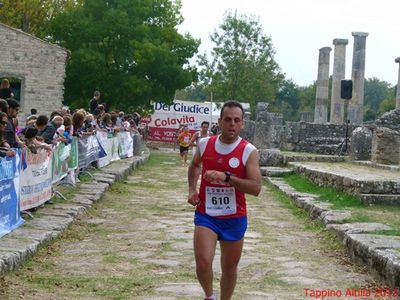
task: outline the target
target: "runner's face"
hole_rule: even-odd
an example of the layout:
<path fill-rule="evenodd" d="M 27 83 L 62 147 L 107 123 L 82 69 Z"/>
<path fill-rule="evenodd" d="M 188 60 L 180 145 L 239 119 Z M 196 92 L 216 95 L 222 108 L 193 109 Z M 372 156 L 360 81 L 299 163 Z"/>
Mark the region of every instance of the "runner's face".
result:
<path fill-rule="evenodd" d="M 238 107 L 225 107 L 223 111 L 223 112 L 222 118 L 219 119 L 219 125 L 221 128 L 221 133 L 224 140 L 229 142 L 234 141 L 239 136 L 240 132 L 243 127 L 243 119 L 242 110 Z"/>
<path fill-rule="evenodd" d="M 208 132 L 209 125 L 205 124 L 201 127 L 202 129 L 202 133 L 205 134 Z"/>

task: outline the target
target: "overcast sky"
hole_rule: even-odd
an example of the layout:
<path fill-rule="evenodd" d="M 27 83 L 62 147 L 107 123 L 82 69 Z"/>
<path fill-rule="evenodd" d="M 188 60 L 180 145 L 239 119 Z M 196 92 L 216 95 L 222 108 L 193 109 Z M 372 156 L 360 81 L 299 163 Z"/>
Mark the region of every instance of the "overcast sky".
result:
<path fill-rule="evenodd" d="M 178 30 L 182 32 L 189 32 L 193 37 L 201 39 L 200 52 L 210 51 L 213 45 L 208 36 L 222 23 L 224 14 L 229 9 L 236 10 L 241 14 L 252 15 L 258 18 L 265 34 L 271 37 L 276 53 L 275 58 L 284 73 L 296 83 L 302 86 L 312 84 L 317 78 L 318 57 L 319 49 L 328 46 L 332 48 L 330 59 L 330 74 L 332 74 L 334 48 L 332 44 L 333 39 L 338 38 L 348 39 L 349 43 L 346 49 L 346 79 L 351 79 L 351 64 L 353 52 L 353 40 L 352 32 L 368 32 L 366 54 L 366 78 L 376 77 L 392 84 L 397 84 L 399 65 L 394 62 L 395 58 L 400 57 L 400 0 L 235 0 L 182 0 L 182 14 L 185 20 Z"/>

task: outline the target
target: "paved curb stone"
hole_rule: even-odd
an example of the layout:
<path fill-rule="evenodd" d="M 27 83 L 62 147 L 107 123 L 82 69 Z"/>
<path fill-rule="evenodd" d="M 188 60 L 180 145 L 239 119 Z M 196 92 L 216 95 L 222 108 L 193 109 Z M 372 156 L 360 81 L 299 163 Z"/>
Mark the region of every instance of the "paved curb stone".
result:
<path fill-rule="evenodd" d="M 79 190 L 75 196 L 66 203 L 61 203 L 38 209 L 39 215 L 34 218 L 0 239 L 0 274 L 16 269 L 30 256 L 36 252 L 44 244 L 59 236 L 75 219 L 87 210 L 96 201 L 98 201 L 114 182 L 124 179 L 133 170 L 144 163 L 150 156 L 148 149 L 140 155 L 120 160 L 100 169 L 95 178 L 90 182 L 83 183 L 78 185 Z"/>
<path fill-rule="evenodd" d="M 309 212 L 311 217 L 319 220 L 325 224 L 327 229 L 334 230 L 339 238 L 342 240 L 349 253 L 351 258 L 355 261 L 367 265 L 372 271 L 380 276 L 390 287 L 400 287 L 400 237 L 374 234 L 369 234 L 375 231 L 386 230 L 390 229 L 387 225 L 376 223 L 358 223 L 340 224 L 351 216 L 350 212 L 331 210 L 330 204 L 318 201 L 315 195 L 307 194 L 298 192 L 281 179 L 264 177 L 267 181 L 290 197 L 298 207 L 302 208 Z"/>

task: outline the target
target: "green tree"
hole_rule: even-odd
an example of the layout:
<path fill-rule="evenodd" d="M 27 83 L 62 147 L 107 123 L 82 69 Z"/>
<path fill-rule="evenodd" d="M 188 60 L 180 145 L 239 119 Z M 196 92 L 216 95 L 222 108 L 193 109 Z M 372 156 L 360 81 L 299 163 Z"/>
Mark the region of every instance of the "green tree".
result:
<path fill-rule="evenodd" d="M 285 120 L 298 120 L 299 115 L 300 99 L 300 94 L 299 87 L 294 83 L 292 79 L 284 79 L 280 84 L 278 90 L 276 94 L 276 99 L 273 105 L 274 110 L 278 111 L 282 113 Z"/>
<path fill-rule="evenodd" d="M 200 85 L 196 83 L 193 83 L 193 84 L 189 86 L 184 89 L 176 91 L 175 98 L 180 100 L 197 101 L 201 102 L 208 101 L 210 100 L 208 92 L 205 89 L 203 85 Z"/>
<path fill-rule="evenodd" d="M 299 102 L 300 102 L 299 106 L 299 110 L 305 112 L 314 112 L 315 103 L 316 91 L 316 85 L 315 83 L 305 87 L 299 87 Z"/>
<path fill-rule="evenodd" d="M 364 120 L 368 121 L 376 119 L 379 115 L 379 114 L 385 112 L 380 109 L 387 109 L 391 106 L 386 106 L 393 101 L 394 101 L 395 95 L 393 91 L 393 86 L 387 82 L 374 77 L 365 80 L 364 91 L 364 102 L 365 106 L 364 113 Z M 388 100 L 382 107 L 381 105 L 384 100 Z"/>
<path fill-rule="evenodd" d="M 215 45 L 211 53 L 211 60 L 205 54 L 199 57 L 198 63 L 202 67 L 200 73 L 200 80 L 213 93 L 214 99 L 223 100 L 237 100 L 251 103 L 252 109 L 254 109 L 257 102 L 262 101 L 272 103 L 274 99 L 276 91 L 283 76 L 279 71 L 278 65 L 274 59 L 275 52 L 270 38 L 264 34 L 261 26 L 255 18 L 244 15 L 240 15 L 236 12 L 227 11 L 223 21 L 218 30 L 216 30 L 210 35 L 211 40 Z"/>
<path fill-rule="evenodd" d="M 102 93 L 102 97 L 109 104 L 116 106 L 121 109 L 143 105 L 149 105 L 150 101 L 162 101 L 168 103 L 172 102 L 176 90 L 181 89 L 191 84 L 196 75 L 196 70 L 189 65 L 189 60 L 197 51 L 199 42 L 187 34 L 183 36 L 177 32 L 176 27 L 183 21 L 180 11 L 181 5 L 180 1 L 156 0 L 118 0 L 110 1 L 86 0 L 83 6 L 64 12 L 55 19 L 50 32 L 53 40 L 71 51 L 67 66 L 65 84 L 65 104 L 76 106 L 86 106 L 94 90 L 99 89 Z"/>
<path fill-rule="evenodd" d="M 56 16 L 62 12 L 82 4 L 83 0 L 2 0 L 3 6 L 0 10 L 0 22 L 1 22 L 15 28 L 21 29 L 25 32 L 41 37 L 45 37 L 49 24 Z"/>
<path fill-rule="evenodd" d="M 384 113 L 389 111 L 395 109 L 396 103 L 395 98 L 390 98 L 392 99 L 386 99 L 381 102 L 379 108 L 379 113 L 378 117 Z"/>

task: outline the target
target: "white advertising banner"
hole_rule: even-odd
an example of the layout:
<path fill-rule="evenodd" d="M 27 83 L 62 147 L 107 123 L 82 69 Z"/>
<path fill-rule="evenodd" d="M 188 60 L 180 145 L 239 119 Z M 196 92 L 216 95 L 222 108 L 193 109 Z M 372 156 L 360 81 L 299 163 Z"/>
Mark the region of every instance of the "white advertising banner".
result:
<path fill-rule="evenodd" d="M 174 100 L 174 103 L 170 105 L 158 102 L 154 104 L 154 112 L 148 125 L 150 134 L 147 140 L 169 142 L 174 143 L 176 130 L 182 125 L 188 125 L 190 131 L 193 132 L 199 130 L 203 121 L 208 121 L 210 124 L 217 121 L 217 117 L 213 117 L 212 110 L 212 104 L 210 103 L 194 102 L 190 101 Z"/>
<path fill-rule="evenodd" d="M 40 148 L 35 155 L 29 151 L 25 151 L 26 155 L 23 161 L 23 165 L 21 175 L 21 210 L 24 211 L 39 206 L 51 198 L 52 194 L 52 153 Z"/>

